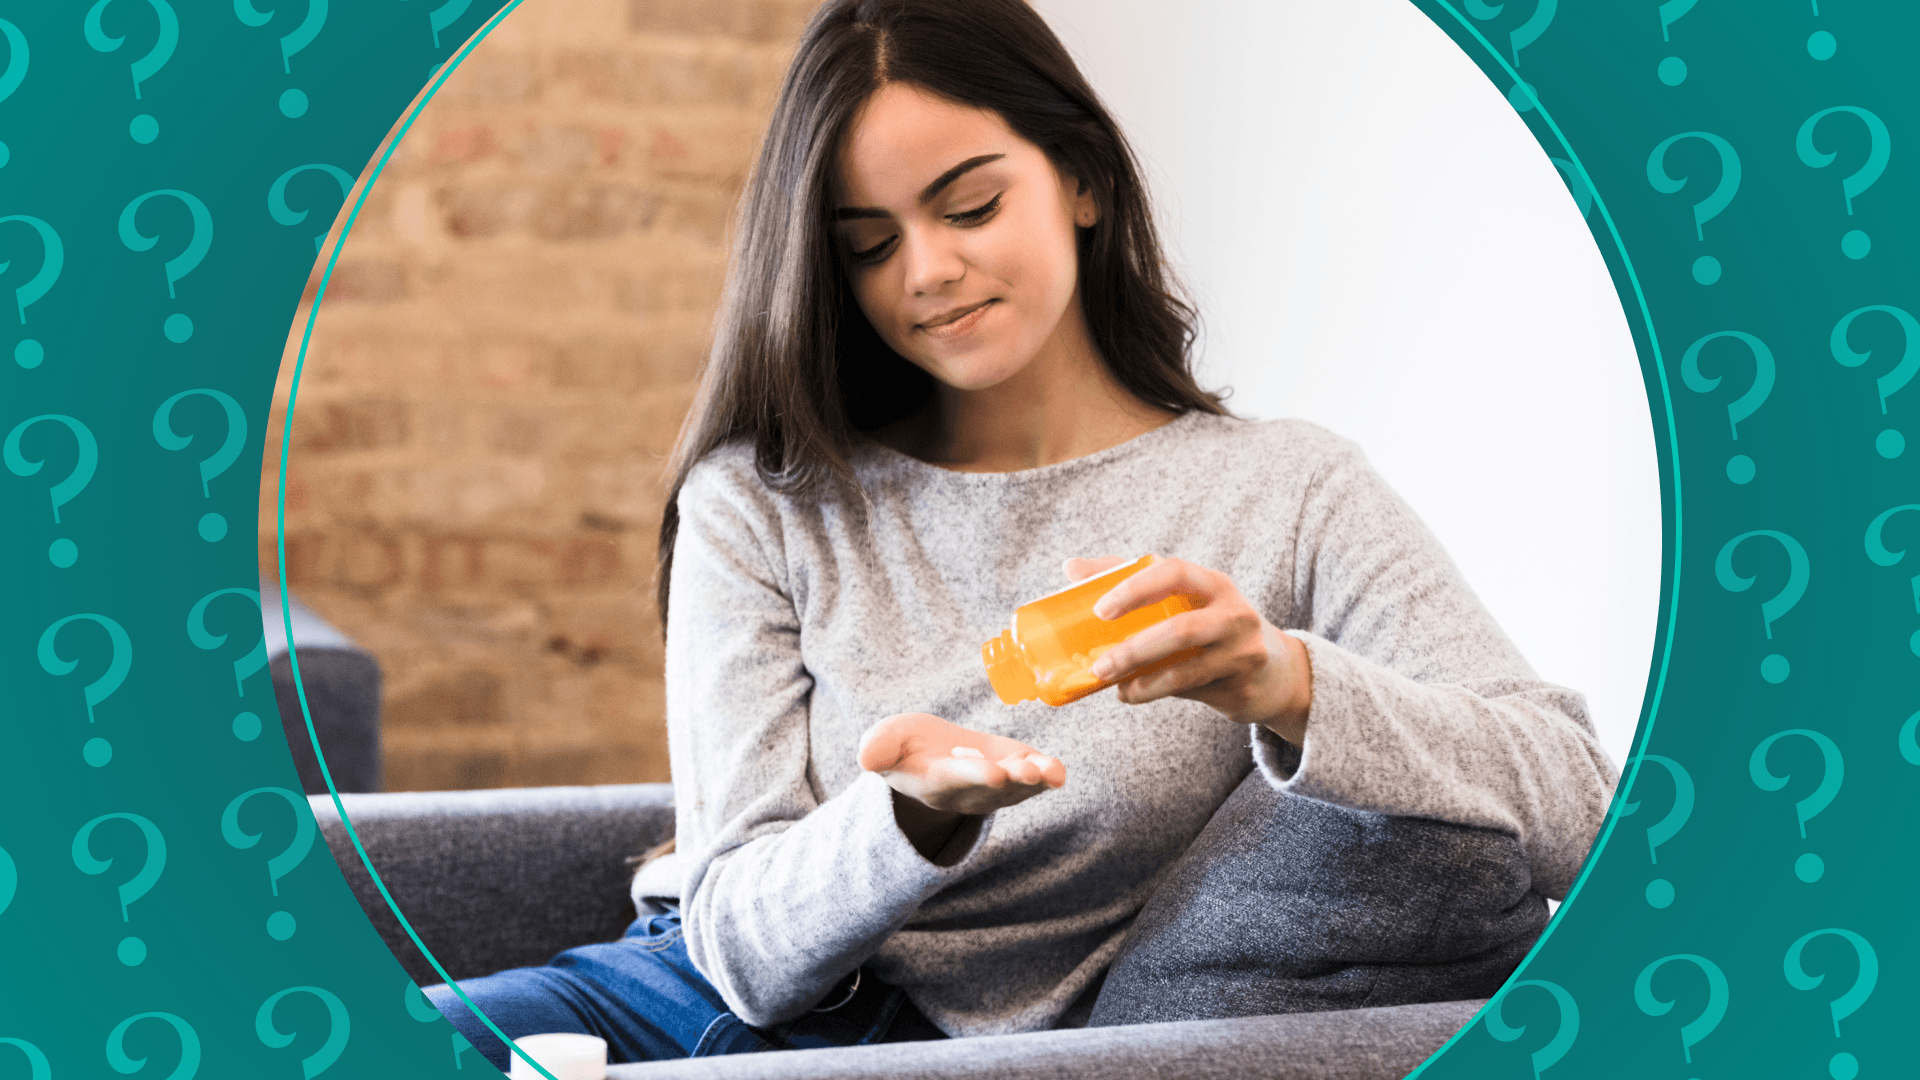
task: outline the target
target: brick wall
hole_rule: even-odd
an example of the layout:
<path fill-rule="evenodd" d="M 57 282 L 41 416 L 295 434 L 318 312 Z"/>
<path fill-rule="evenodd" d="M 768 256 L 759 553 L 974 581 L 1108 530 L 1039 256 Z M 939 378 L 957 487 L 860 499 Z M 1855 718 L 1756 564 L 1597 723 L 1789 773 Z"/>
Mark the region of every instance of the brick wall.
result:
<path fill-rule="evenodd" d="M 389 791 L 668 780 L 660 642 L 651 589 L 664 466 L 711 336 L 731 214 L 793 46 L 815 0 L 526 0 L 452 74 L 399 144 L 343 246 L 309 345 L 289 452 L 285 524 L 289 587 L 378 656 L 386 674 L 384 743 Z M 281 424 L 317 275 L 292 327 L 269 427 L 261 505 L 261 567 L 274 577 Z"/>

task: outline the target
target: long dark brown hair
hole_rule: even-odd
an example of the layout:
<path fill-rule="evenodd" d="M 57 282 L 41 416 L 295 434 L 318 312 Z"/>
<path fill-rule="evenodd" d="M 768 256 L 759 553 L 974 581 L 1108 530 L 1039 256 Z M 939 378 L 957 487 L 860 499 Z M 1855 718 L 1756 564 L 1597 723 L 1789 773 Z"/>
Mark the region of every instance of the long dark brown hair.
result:
<path fill-rule="evenodd" d="M 1096 350 L 1118 383 L 1142 401 L 1178 414 L 1196 410 L 1225 415 L 1220 395 L 1202 390 L 1189 364 L 1198 316 L 1166 266 L 1137 163 L 1122 133 L 1044 20 L 1022 0 L 829 0 L 812 15 L 789 68 L 734 220 L 732 249 L 711 351 L 674 452 L 657 556 L 656 597 L 664 629 L 678 518 L 677 497 L 691 468 L 715 448 L 737 439 L 751 440 L 761 480 L 776 490 L 839 497 L 858 491 L 847 458 L 857 435 L 912 414 L 934 394 L 933 378 L 886 346 L 860 309 L 834 252 L 831 191 L 841 141 L 864 101 L 887 82 L 907 83 L 966 106 L 994 110 L 1018 136 L 1042 149 L 1058 172 L 1091 188 L 1100 215 L 1095 225 L 1077 231 L 1082 309 Z"/>

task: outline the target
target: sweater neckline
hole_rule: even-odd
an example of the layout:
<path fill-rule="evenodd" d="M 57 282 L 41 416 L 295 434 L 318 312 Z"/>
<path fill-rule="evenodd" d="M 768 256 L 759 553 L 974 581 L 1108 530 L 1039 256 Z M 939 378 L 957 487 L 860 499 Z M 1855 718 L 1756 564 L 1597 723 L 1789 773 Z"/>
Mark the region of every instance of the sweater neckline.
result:
<path fill-rule="evenodd" d="M 980 486 L 1015 485 L 1055 479 L 1153 450 L 1162 443 L 1178 436 L 1200 422 L 1199 418 L 1212 415 L 1198 410 L 1189 410 L 1166 423 L 1109 447 L 1083 456 L 1024 470 L 975 472 L 950 469 L 926 462 L 888 446 L 864 434 L 859 436 L 860 443 L 884 465 L 923 479 Z"/>

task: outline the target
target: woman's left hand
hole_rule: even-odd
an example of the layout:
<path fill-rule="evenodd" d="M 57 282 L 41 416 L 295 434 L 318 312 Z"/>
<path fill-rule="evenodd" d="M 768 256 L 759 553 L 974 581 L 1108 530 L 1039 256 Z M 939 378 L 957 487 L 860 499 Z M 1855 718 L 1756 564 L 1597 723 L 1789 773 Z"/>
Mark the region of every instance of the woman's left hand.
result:
<path fill-rule="evenodd" d="M 1242 595 L 1226 575 L 1182 560 L 1164 558 L 1119 582 L 1094 605 L 1094 614 L 1107 620 L 1175 595 L 1186 595 L 1195 608 L 1139 632 L 1105 653 L 1093 666 L 1090 673 L 1104 681 L 1117 681 L 1120 700 L 1133 705 L 1175 695 L 1208 704 L 1235 722 L 1261 724 L 1295 745 L 1302 745 L 1312 697 L 1311 667 L 1306 645 L 1272 625 Z M 1123 558 L 1067 559 L 1066 572 L 1076 581 L 1123 563 Z M 1197 656 L 1161 671 L 1127 679 L 1126 673 L 1195 646 L 1202 650 Z"/>

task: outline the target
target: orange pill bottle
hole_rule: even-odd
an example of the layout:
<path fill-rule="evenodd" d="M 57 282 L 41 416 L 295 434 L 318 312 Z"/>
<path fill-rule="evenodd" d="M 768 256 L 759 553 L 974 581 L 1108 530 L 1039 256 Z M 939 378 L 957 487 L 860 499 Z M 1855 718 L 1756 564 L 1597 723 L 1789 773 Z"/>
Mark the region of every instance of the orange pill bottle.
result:
<path fill-rule="evenodd" d="M 1009 630 L 982 645 L 982 657 L 992 685 L 1003 703 L 1012 704 L 1036 698 L 1052 706 L 1065 705 L 1112 685 L 1093 676 L 1088 670 L 1105 652 L 1136 633 L 1193 607 L 1186 597 L 1177 595 L 1106 621 L 1093 614 L 1093 605 L 1120 581 L 1157 561 L 1154 555 L 1146 555 L 1016 608 Z M 1194 647 L 1128 673 L 1128 678 L 1159 671 L 1199 654 Z"/>

